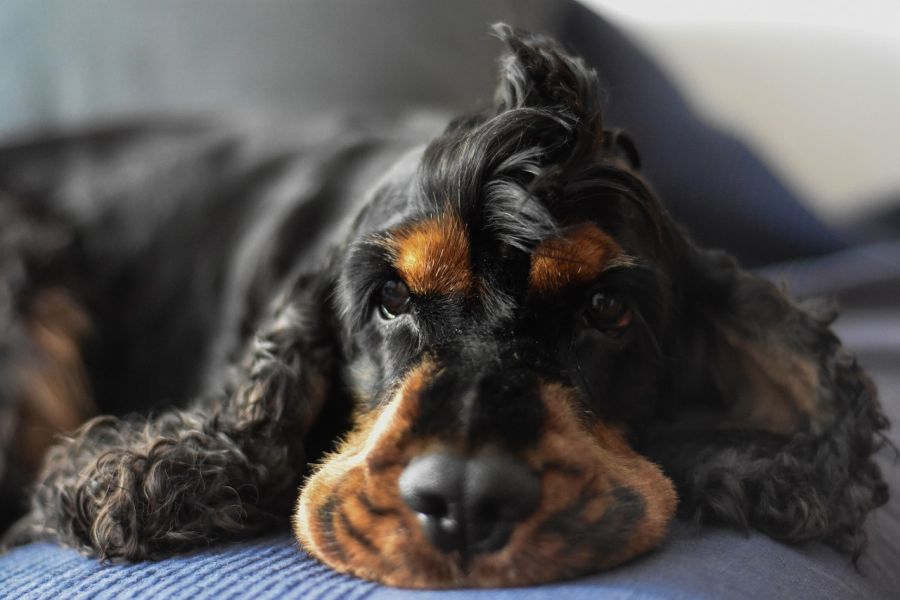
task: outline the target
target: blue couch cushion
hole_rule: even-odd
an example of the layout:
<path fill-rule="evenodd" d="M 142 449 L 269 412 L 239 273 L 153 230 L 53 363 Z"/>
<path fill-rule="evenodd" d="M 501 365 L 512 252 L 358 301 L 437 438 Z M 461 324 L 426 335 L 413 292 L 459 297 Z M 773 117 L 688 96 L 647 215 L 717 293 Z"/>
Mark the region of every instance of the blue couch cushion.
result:
<path fill-rule="evenodd" d="M 575 581 L 530 588 L 499 590 L 457 590 L 437 592 L 417 592 L 393 589 L 338 574 L 302 553 L 288 535 L 212 548 L 189 555 L 149 563 L 108 565 L 48 543 L 35 544 L 14 550 L 0 559 L 0 598 L 182 598 L 192 600 L 238 598 L 311 598 L 372 599 L 439 598 L 449 600 L 476 600 L 480 598 L 532 600 L 557 596 L 574 599 L 780 598 L 820 600 L 890 597 L 890 590 L 900 590 L 900 578 L 889 564 L 877 565 L 865 558 L 857 572 L 847 558 L 817 544 L 799 548 L 781 545 L 764 536 L 676 523 L 664 547 L 622 568 Z M 881 544 L 876 531 L 874 545 Z"/>

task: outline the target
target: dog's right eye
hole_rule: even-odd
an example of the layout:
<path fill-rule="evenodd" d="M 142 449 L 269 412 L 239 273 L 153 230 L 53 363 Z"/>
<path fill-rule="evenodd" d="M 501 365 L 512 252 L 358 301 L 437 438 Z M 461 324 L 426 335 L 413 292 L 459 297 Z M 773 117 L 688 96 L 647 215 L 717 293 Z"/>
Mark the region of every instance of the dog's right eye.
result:
<path fill-rule="evenodd" d="M 632 320 L 632 312 L 622 300 L 613 295 L 606 292 L 601 291 L 593 294 L 586 316 L 591 325 L 612 337 L 618 337 L 628 326 Z"/>
<path fill-rule="evenodd" d="M 403 281 L 392 279 L 384 283 L 379 291 L 378 302 L 379 302 L 378 309 L 380 315 L 383 319 L 390 320 L 408 311 L 410 307 L 410 293 L 408 288 Z"/>

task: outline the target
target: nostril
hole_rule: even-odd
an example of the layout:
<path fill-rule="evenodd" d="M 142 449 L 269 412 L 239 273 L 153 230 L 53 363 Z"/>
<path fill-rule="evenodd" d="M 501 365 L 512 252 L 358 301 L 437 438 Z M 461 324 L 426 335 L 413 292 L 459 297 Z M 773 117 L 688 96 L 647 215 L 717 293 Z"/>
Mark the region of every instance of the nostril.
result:
<path fill-rule="evenodd" d="M 447 516 L 448 512 L 448 503 L 446 499 L 438 495 L 425 492 L 411 494 L 404 499 L 408 506 L 416 512 L 433 517 L 438 518 Z"/>
<path fill-rule="evenodd" d="M 417 458 L 410 463 L 401 474 L 398 485 L 401 498 L 416 514 L 424 532 L 434 546 L 444 552 L 462 549 L 465 543 L 461 523 L 461 510 L 466 464 L 465 459 L 456 455 L 445 453 L 438 453 Z"/>

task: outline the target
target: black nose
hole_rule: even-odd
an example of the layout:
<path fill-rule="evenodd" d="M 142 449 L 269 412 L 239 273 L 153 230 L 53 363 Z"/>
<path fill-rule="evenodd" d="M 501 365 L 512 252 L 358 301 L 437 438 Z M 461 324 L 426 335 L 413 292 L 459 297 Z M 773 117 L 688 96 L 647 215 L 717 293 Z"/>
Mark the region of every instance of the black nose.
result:
<path fill-rule="evenodd" d="M 406 467 L 399 480 L 400 494 L 407 505 L 416 512 L 423 529 L 433 545 L 443 552 L 460 551 L 465 554 L 497 551 L 506 544 L 516 523 L 530 515 L 538 505 L 540 494 L 540 480 L 526 466 L 506 456 L 490 454 L 469 458 L 450 453 L 436 453 L 417 458 Z"/>

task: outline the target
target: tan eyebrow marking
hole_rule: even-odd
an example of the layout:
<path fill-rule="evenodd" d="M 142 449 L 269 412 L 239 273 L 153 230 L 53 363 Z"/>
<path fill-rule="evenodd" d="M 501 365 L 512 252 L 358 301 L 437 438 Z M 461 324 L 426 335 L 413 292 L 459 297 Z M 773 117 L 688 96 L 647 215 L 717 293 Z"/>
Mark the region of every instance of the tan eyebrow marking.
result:
<path fill-rule="evenodd" d="M 473 285 L 473 277 L 471 269 L 469 239 L 460 217 L 452 212 L 446 212 L 438 216 L 403 227 L 391 235 L 386 243 L 394 266 L 412 293 L 469 294 Z"/>
<path fill-rule="evenodd" d="M 549 293 L 558 291 L 570 285 L 589 281 L 597 277 L 607 268 L 621 262 L 627 262 L 627 257 L 620 246 L 607 234 L 592 224 L 586 223 L 573 227 L 562 236 L 545 239 L 535 250 L 532 255 L 529 277 L 529 290 L 538 293 Z"/>

